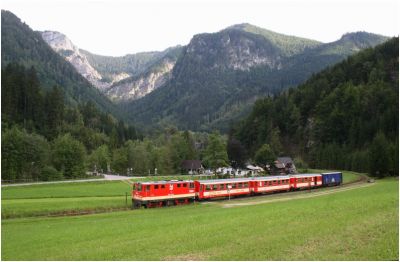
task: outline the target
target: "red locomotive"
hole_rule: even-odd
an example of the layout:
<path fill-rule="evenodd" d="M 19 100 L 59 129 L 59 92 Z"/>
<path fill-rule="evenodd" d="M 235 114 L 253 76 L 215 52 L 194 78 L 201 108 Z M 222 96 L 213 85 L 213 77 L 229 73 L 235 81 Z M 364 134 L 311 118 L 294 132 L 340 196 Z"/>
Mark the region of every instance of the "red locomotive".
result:
<path fill-rule="evenodd" d="M 190 203 L 196 200 L 201 200 L 239 196 L 244 196 L 269 193 L 274 192 L 281 192 L 326 186 L 339 185 L 342 183 L 342 173 L 338 172 L 333 173 L 311 174 L 303 174 L 284 176 L 275 176 L 247 178 L 220 179 L 212 180 L 192 180 L 180 181 L 176 180 L 166 181 L 144 182 L 137 182 L 133 184 L 132 195 L 132 200 L 133 208 L 148 207 L 157 207 L 177 205 Z"/>
<path fill-rule="evenodd" d="M 132 197 L 132 203 L 134 208 L 140 208 L 141 206 L 150 207 L 157 207 L 184 204 L 191 202 L 195 199 L 195 188 L 194 181 L 185 181 L 171 180 L 171 181 L 139 182 L 133 184 Z"/>

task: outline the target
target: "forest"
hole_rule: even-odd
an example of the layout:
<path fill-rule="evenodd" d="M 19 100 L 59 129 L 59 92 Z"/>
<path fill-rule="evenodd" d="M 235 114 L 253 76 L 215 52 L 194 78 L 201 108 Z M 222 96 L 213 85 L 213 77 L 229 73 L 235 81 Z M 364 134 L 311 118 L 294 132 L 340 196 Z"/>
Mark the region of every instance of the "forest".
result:
<path fill-rule="evenodd" d="M 296 157 L 300 163 L 306 162 L 310 167 L 360 171 L 376 176 L 398 175 L 398 136 L 399 118 L 398 89 L 399 85 L 398 64 L 398 38 L 393 38 L 387 42 L 374 48 L 366 49 L 338 64 L 312 76 L 309 80 L 295 89 L 290 89 L 277 96 L 264 98 L 257 101 L 250 115 L 237 126 L 230 131 L 230 140 L 234 139 L 241 146 L 247 149 L 250 157 L 255 157 L 262 150 L 273 155 L 289 154 Z"/>
<path fill-rule="evenodd" d="M 42 89 L 34 67 L 28 69 L 18 64 L 9 63 L 2 71 L 2 181 L 9 181 L 54 180 L 86 177 L 86 171 L 108 172 L 133 175 L 154 174 L 156 167 L 158 174 L 167 175 L 181 173 L 181 160 L 201 159 L 207 167 L 214 168 L 218 165 L 228 165 L 225 138 L 218 133 L 209 134 L 180 131 L 173 127 L 168 127 L 145 137 L 132 126 L 126 124 L 121 120 L 116 119 L 111 114 L 101 112 L 90 101 L 75 107 L 67 105 L 62 88 L 56 87 L 50 90 Z"/>

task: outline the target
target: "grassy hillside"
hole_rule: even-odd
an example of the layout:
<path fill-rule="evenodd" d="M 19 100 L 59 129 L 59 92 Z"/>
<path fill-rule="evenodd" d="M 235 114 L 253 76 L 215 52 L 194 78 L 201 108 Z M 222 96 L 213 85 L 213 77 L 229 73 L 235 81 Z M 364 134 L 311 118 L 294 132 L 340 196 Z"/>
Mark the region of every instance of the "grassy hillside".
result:
<path fill-rule="evenodd" d="M 2 220 L 2 260 L 9 260 L 398 260 L 398 218 L 398 180 L 386 179 L 365 187 L 313 198 L 230 208 L 223 208 L 216 202 L 206 205 L 202 204 L 172 208 L 141 210 L 87 216 L 52 218 L 31 218 Z"/>

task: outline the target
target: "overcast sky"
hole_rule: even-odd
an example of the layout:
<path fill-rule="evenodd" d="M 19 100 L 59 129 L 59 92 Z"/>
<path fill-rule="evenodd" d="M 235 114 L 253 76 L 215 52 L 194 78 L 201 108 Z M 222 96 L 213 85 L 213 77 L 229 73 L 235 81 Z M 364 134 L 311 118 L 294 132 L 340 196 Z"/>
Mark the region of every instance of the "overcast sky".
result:
<path fill-rule="evenodd" d="M 11 11 L 29 25 L 33 30 L 52 30 L 61 32 L 67 35 L 76 46 L 98 54 L 117 56 L 144 51 L 162 50 L 168 47 L 178 45 L 186 45 L 194 34 L 209 32 L 215 32 L 231 25 L 246 22 L 281 33 L 313 39 L 325 42 L 329 42 L 339 39 L 345 32 L 364 31 L 390 36 L 399 36 L 399 0 L 244 0 L 144 0 L 140 1 L 130 0 L 1 0 L 1 8 Z"/>

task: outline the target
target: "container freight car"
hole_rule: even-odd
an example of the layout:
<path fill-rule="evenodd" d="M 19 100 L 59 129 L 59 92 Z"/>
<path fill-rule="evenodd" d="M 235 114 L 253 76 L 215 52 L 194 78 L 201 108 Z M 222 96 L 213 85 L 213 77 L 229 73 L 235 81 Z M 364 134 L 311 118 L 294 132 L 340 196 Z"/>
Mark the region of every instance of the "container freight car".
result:
<path fill-rule="evenodd" d="M 330 173 L 322 173 L 322 182 L 323 186 L 336 186 L 342 184 L 343 180 L 342 179 L 342 173 L 340 172 L 334 172 Z"/>

